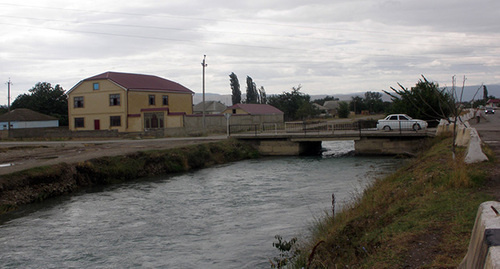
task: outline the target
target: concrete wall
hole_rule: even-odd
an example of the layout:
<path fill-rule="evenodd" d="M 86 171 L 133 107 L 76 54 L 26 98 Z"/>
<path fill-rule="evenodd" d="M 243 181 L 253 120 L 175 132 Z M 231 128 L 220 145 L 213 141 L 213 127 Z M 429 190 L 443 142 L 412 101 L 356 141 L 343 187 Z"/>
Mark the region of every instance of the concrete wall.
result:
<path fill-rule="evenodd" d="M 467 147 L 467 151 L 465 159 L 465 162 L 469 164 L 480 162 L 488 160 L 487 156 L 483 153 L 481 146 L 481 141 L 480 137 L 475 128 L 470 127 L 469 120 L 474 119 L 474 110 L 471 109 L 466 113 L 459 118 L 462 119 L 457 121 L 457 125 L 455 126 L 452 119 L 449 121 L 442 119 L 439 124 L 436 131 L 436 135 L 441 135 L 445 134 L 452 135 L 455 129 L 456 135 L 455 145 L 460 146 Z"/>
<path fill-rule="evenodd" d="M 494 208 L 498 211 L 500 211 L 500 202 L 494 201 L 489 201 L 481 204 L 478 210 L 475 223 L 473 228 L 470 242 L 467 254 L 458 268 L 461 269 L 489 268 L 500 268 L 500 216 L 492 209 Z"/>
<path fill-rule="evenodd" d="M 384 138 L 386 137 L 362 137 L 361 139 L 355 141 L 355 150 L 356 154 L 379 155 L 413 155 L 417 153 L 421 148 L 424 140 L 422 138 L 404 137 Z"/>
<path fill-rule="evenodd" d="M 283 115 L 250 115 L 233 115 L 229 118 L 229 122 L 232 131 L 236 131 L 238 128 L 238 126 L 246 125 L 247 128 L 251 125 L 274 124 L 283 124 Z M 227 121 L 223 114 L 219 114 L 217 115 L 205 115 L 205 125 L 208 132 L 218 132 L 225 133 L 227 128 Z M 184 118 L 184 126 L 187 133 L 200 132 L 202 128 L 203 124 L 203 119 L 202 115 L 186 115 Z"/>
<path fill-rule="evenodd" d="M 42 128 L 20 129 L 11 129 L 10 133 L 10 138 L 104 138 L 102 137 L 109 138 L 111 137 L 114 138 L 120 137 L 120 134 L 115 130 L 88 131 L 72 131 L 68 130 L 68 127 L 59 127 L 57 128 Z M 6 139 L 9 137 L 8 130 L 0 130 L 0 136 L 2 139 Z"/>
<path fill-rule="evenodd" d="M 268 156 L 292 156 L 303 155 L 316 154 L 321 151 L 321 141 L 315 141 L 301 142 L 291 141 L 285 138 L 286 139 L 272 139 L 268 140 L 262 139 L 248 140 L 246 141 L 251 141 L 258 150 L 261 155 Z"/>

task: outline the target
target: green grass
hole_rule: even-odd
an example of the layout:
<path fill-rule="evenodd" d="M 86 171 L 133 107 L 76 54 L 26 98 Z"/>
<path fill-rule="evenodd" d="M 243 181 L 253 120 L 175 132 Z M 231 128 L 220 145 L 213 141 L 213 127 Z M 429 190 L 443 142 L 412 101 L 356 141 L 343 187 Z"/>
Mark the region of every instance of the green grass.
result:
<path fill-rule="evenodd" d="M 325 241 L 315 249 L 309 268 L 402 268 L 413 260 L 411 255 L 421 254 L 425 267 L 456 267 L 465 256 L 474 220 L 479 204 L 492 198 L 476 190 L 485 182 L 488 175 L 484 172 L 493 162 L 470 165 L 463 164 L 464 149 L 458 149 L 455 161 L 451 156 L 451 138 L 436 138 L 430 145 L 431 147 L 417 158 L 410 161 L 395 173 L 385 178 L 377 180 L 367 189 L 355 201 L 334 217 L 326 215 L 311 228 L 311 238 L 299 245 L 301 256 L 297 257 L 293 268 L 306 268 L 313 248 L 318 242 Z"/>

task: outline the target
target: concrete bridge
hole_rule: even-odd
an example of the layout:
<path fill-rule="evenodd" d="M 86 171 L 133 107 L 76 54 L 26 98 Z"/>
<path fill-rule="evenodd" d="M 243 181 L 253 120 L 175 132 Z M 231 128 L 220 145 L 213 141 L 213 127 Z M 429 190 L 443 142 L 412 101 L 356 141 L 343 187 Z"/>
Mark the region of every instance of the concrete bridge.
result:
<path fill-rule="evenodd" d="M 255 144 L 262 155 L 276 155 L 276 156 L 317 154 L 321 149 L 321 142 L 326 141 L 349 140 L 355 141 L 355 153 L 363 155 L 414 155 L 421 147 L 424 139 L 435 135 L 435 129 L 429 129 L 416 131 L 410 130 L 403 130 L 381 131 L 374 128 L 362 128 L 363 126 L 358 123 L 338 124 L 326 125 L 324 123 L 299 123 L 293 127 L 289 124 L 285 124 L 284 128 L 279 128 L 275 125 L 267 128 L 262 126 L 245 126 L 246 130 L 242 130 L 243 126 L 231 126 L 232 132 L 230 136 L 240 140 L 248 141 Z M 234 131 L 239 129 L 238 133 Z"/>

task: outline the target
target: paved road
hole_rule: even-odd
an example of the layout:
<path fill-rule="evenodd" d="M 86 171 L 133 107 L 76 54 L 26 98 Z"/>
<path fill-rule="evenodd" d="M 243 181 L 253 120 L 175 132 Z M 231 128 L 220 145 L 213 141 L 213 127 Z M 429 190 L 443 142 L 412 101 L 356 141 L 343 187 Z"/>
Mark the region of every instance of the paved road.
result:
<path fill-rule="evenodd" d="M 495 114 L 488 114 L 483 117 L 478 124 L 474 118 L 469 121 L 472 127 L 476 128 L 480 136 L 482 141 L 487 144 L 494 151 L 495 151 L 497 156 L 500 157 L 500 110 Z"/>

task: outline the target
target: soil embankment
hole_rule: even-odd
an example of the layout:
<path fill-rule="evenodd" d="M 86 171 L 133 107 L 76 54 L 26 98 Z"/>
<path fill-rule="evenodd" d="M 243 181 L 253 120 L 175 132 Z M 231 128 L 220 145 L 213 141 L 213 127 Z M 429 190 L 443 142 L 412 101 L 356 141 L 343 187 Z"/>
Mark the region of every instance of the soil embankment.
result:
<path fill-rule="evenodd" d="M 54 164 L 24 170 L 0 176 L 0 214 L 14 209 L 21 205 L 44 200 L 48 198 L 73 192 L 84 187 L 117 183 L 140 178 L 188 171 L 194 169 L 198 169 L 224 163 L 258 157 L 258 152 L 250 145 L 233 140 L 208 143 L 193 143 L 197 145 L 182 146 L 178 143 L 173 147 L 166 149 L 148 148 L 148 151 L 129 150 L 123 149 L 124 155 L 104 154 L 92 159 L 90 154 L 76 162 L 62 162 L 63 158 Z M 75 160 L 69 157 L 64 160 Z"/>

